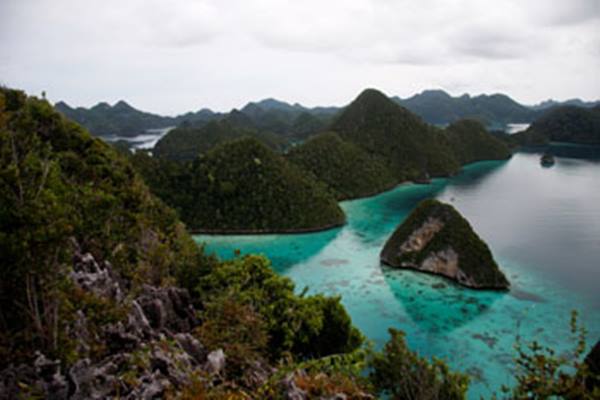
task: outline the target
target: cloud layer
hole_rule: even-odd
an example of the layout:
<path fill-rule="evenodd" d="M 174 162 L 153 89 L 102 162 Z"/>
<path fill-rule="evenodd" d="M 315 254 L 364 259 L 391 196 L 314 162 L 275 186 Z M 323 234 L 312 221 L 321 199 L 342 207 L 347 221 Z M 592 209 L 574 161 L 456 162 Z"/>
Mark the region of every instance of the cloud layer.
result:
<path fill-rule="evenodd" d="M 165 113 L 176 113 L 205 106 L 225 110 L 255 99 L 271 96 L 310 104 L 341 104 L 350 100 L 365 86 L 376 86 L 390 94 L 405 96 L 429 88 L 443 88 L 455 94 L 503 91 L 524 102 L 535 102 L 551 97 L 562 99 L 570 97 L 599 98 L 600 92 L 600 2 L 596 0 L 564 0 L 552 2 L 537 0 L 509 0 L 491 3 L 474 0 L 334 0 L 327 1 L 249 0 L 103 0 L 3 0 L 0 4 L 0 82 L 36 93 L 46 90 L 52 100 L 62 99 L 77 105 L 90 105 L 101 100 L 113 101 L 124 98 L 143 108 Z"/>

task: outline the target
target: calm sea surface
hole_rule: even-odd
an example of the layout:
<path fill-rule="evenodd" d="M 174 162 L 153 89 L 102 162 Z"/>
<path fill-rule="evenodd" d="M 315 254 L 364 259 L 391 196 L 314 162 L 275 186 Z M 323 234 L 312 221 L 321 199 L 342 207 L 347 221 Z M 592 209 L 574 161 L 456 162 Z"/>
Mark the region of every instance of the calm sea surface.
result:
<path fill-rule="evenodd" d="M 556 164 L 550 168 L 541 167 L 538 153 L 518 153 L 506 162 L 482 162 L 467 166 L 460 175 L 449 179 L 436 179 L 429 185 L 407 184 L 374 197 L 341 203 L 348 217 L 347 225 L 338 229 L 313 234 L 242 236 L 195 236 L 197 242 L 206 242 L 208 250 L 224 258 L 232 258 L 235 248 L 247 253 L 262 253 L 271 258 L 275 271 L 295 281 L 298 291 L 309 286 L 309 293 L 339 294 L 356 324 L 379 347 L 388 339 L 387 327 L 395 327 L 406 331 L 409 345 L 424 355 L 444 358 L 456 369 L 468 372 L 473 378 L 469 398 L 487 397 L 501 385 L 512 383 L 513 345 L 517 333 L 526 340 L 537 340 L 561 352 L 570 347 L 569 323 L 570 311 L 576 308 L 589 332 L 589 345 L 600 339 L 600 160 L 588 151 L 583 158 L 574 158 L 582 153 L 576 146 L 555 146 Z M 509 293 L 482 292 L 462 288 L 442 278 L 408 271 L 396 270 L 380 265 L 378 255 L 387 238 L 418 202 L 430 196 L 454 205 L 471 223 L 480 236 L 489 244 L 495 257 L 513 285 Z"/>

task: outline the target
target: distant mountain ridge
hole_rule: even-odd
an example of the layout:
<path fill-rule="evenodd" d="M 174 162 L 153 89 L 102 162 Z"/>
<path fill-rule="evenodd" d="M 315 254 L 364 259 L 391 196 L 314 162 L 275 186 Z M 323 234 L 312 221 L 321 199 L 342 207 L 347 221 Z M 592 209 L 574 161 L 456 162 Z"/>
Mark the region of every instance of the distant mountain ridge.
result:
<path fill-rule="evenodd" d="M 584 108 L 592 108 L 600 105 L 600 100 L 594 101 L 585 101 L 575 98 L 564 101 L 556 101 L 552 99 L 546 100 L 534 105 L 529 107 L 535 110 L 546 110 L 550 108 L 556 107 L 569 106 L 574 106 Z"/>
<path fill-rule="evenodd" d="M 55 103 L 55 109 L 84 126 L 96 136 L 115 136 L 132 137 L 143 133 L 148 129 L 185 125 L 199 127 L 211 121 L 226 118 L 233 112 L 242 113 L 249 118 L 245 127 L 290 136 L 293 141 L 298 140 L 302 141 L 312 134 L 322 130 L 346 107 L 333 106 L 307 107 L 297 103 L 290 103 L 273 98 L 267 98 L 262 100 L 250 102 L 238 110 L 234 109 L 229 113 L 215 112 L 207 108 L 175 116 L 164 116 L 140 110 L 121 100 L 113 105 L 102 102 L 90 108 L 78 107 L 74 108 L 62 101 Z M 531 123 L 548 109 L 564 105 L 571 105 L 588 108 L 600 105 L 600 100 L 587 102 L 579 99 L 572 99 L 561 102 L 550 99 L 531 106 L 521 104 L 504 94 L 452 96 L 443 90 L 426 90 L 409 98 L 391 97 L 394 101 L 422 118 L 425 122 L 436 125 L 448 125 L 461 119 L 474 119 L 483 123 L 487 128 L 503 130 L 509 123 Z"/>
<path fill-rule="evenodd" d="M 406 99 L 394 97 L 394 101 L 420 116 L 427 122 L 437 125 L 446 125 L 465 118 L 478 120 L 490 128 L 502 128 L 510 123 L 529 123 L 534 120 L 538 112 L 518 103 L 504 94 L 480 95 L 473 97 L 467 94 L 455 98 L 441 90 L 428 90 Z"/>

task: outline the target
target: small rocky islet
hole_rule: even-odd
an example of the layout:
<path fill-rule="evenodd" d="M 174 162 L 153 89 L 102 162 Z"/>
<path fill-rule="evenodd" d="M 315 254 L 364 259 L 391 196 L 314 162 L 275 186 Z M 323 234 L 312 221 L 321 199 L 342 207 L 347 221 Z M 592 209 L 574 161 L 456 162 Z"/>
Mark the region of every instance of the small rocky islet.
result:
<path fill-rule="evenodd" d="M 403 223 L 399 225 L 386 243 L 380 254 L 381 262 L 392 267 L 406 268 L 438 275 L 451 279 L 464 286 L 477 289 L 507 290 L 510 284 L 504 273 L 500 270 L 489 248 L 474 231 L 468 221 L 452 206 L 433 199 L 428 199 L 420 202 Z"/>

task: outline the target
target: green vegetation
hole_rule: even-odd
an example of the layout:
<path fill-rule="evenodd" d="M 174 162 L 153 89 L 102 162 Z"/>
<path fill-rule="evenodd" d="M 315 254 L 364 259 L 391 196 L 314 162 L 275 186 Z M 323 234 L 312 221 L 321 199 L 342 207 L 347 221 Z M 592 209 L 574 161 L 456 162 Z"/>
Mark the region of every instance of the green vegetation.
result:
<path fill-rule="evenodd" d="M 226 142 L 209 151 L 203 156 L 188 164 L 163 163 L 141 155 L 134 157 L 134 161 L 154 192 L 168 204 L 177 209 L 184 222 L 193 230 L 231 232 L 296 231 L 319 229 L 344 224 L 345 216 L 325 186 L 253 138 L 243 138 L 236 141 Z"/>
<path fill-rule="evenodd" d="M 29 353 L 34 349 L 44 349 L 47 354 L 63 358 L 73 357 L 74 338 L 69 336 L 67 328 L 76 316 L 70 310 L 84 308 L 87 300 L 91 304 L 95 301 L 92 295 L 82 298 L 72 286 L 67 278 L 75 243 L 96 256 L 111 262 L 115 270 L 127 281 L 159 284 L 195 265 L 203 263 L 203 257 L 173 211 L 152 195 L 126 159 L 101 140 L 94 139 L 78 125 L 65 119 L 46 102 L 27 97 L 20 91 L 0 89 L 0 356 L 5 363 Z M 109 307 L 91 307 L 99 313 L 95 320 L 101 321 L 113 314 Z"/>
<path fill-rule="evenodd" d="M 395 400 L 413 399 L 432 400 L 458 400 L 465 399 L 469 383 L 468 375 L 452 372 L 444 362 L 435 358 L 430 361 L 413 352 L 407 347 L 403 332 L 393 329 L 389 329 L 391 340 L 385 345 L 383 352 L 375 354 L 370 364 L 372 368 L 370 377 L 375 387 L 380 394 L 384 394 Z"/>
<path fill-rule="evenodd" d="M 460 120 L 448 126 L 445 131 L 447 137 L 450 145 L 459 162 L 462 164 L 485 160 L 493 160 L 506 159 L 511 157 L 511 153 L 507 145 L 503 142 L 487 132 L 482 124 L 474 120 Z"/>
<path fill-rule="evenodd" d="M 590 109 L 571 106 L 565 106 L 549 110 L 534 122 L 526 131 L 515 135 L 520 144 L 529 145 L 545 144 L 549 141 L 564 142 L 583 144 L 600 144 L 600 105 Z"/>
<path fill-rule="evenodd" d="M 368 154 L 359 147 L 349 142 L 343 141 L 336 133 L 328 132 L 313 137 L 304 143 L 291 149 L 287 156 L 289 160 L 305 170 L 311 172 L 320 180 L 328 185 L 335 194 L 338 200 L 350 199 L 372 195 L 393 187 L 397 183 L 396 179 L 382 161 Z"/>
<path fill-rule="evenodd" d="M 265 132 L 260 132 L 252 128 L 244 127 L 247 124 L 240 120 L 240 117 L 247 118 L 243 114 L 239 117 L 235 116 L 242 113 L 238 112 L 229 118 L 224 120 L 213 121 L 199 128 L 193 127 L 181 127 L 171 130 L 162 138 L 157 143 L 153 150 L 153 154 L 157 157 L 177 161 L 192 161 L 201 154 L 204 153 L 218 144 L 230 140 L 238 139 L 247 136 L 253 137 L 270 147 L 274 150 L 279 151 L 283 150 L 287 145 L 287 141 L 281 137 L 271 133 Z"/>
<path fill-rule="evenodd" d="M 287 354 L 292 354 L 298 359 L 317 358 L 333 354 L 350 352 L 358 348 L 364 339 L 358 330 L 352 326 L 350 319 L 339 302 L 339 298 L 325 297 L 320 295 L 307 297 L 294 295 L 294 284 L 287 278 L 277 276 L 266 259 L 260 256 L 247 256 L 219 264 L 209 274 L 200 279 L 196 291 L 199 300 L 208 306 L 209 312 L 217 321 L 227 315 L 223 312 L 215 312 L 209 308 L 216 306 L 220 310 L 226 310 L 229 304 L 237 304 L 242 310 L 245 306 L 257 314 L 253 317 L 260 322 L 251 327 L 242 321 L 231 326 L 239 326 L 242 330 L 262 327 L 264 331 L 260 334 L 244 335 L 244 341 L 249 345 L 259 345 L 264 351 L 263 356 L 276 360 Z M 252 318 L 252 314 L 237 314 L 236 318 Z M 222 341 L 219 330 L 214 330 L 214 336 L 219 336 Z M 268 340 L 256 340 L 262 337 Z M 216 326 L 227 327 L 223 324 Z"/>
<path fill-rule="evenodd" d="M 381 258 L 384 263 L 396 267 L 408 267 L 429 272 L 438 273 L 451 278 L 466 286 L 477 288 L 506 289 L 510 284 L 497 265 L 488 246 L 479 238 L 470 225 L 451 205 L 445 204 L 433 199 L 428 199 L 419 203 L 407 218 L 394 232 L 385 245 L 381 253 Z M 428 258 L 451 248 L 458 256 L 457 261 L 457 271 L 452 271 L 453 267 L 443 267 L 438 270 L 424 268 L 424 263 Z M 405 243 L 418 243 L 418 245 L 411 245 L 409 249 L 401 249 Z M 420 230 L 420 238 L 414 238 L 414 234 Z M 431 226 L 426 230 L 421 229 L 427 225 Z M 438 227 L 433 227 L 433 222 L 437 223 Z"/>
<path fill-rule="evenodd" d="M 504 386 L 502 390 L 507 399 L 523 400 L 528 399 L 545 399 L 558 398 L 570 400 L 580 399 L 589 400 L 600 398 L 600 370 L 598 362 L 600 358 L 600 353 L 595 354 L 595 360 L 591 360 L 595 352 L 600 351 L 600 341 L 584 360 L 586 345 L 586 331 L 584 327 L 578 324 L 578 313 L 573 310 L 570 323 L 572 338 L 574 345 L 567 355 L 559 355 L 551 348 L 542 346 L 535 341 L 524 345 L 518 337 L 514 347 L 517 353 L 515 377 L 518 384 L 512 388 Z"/>
<path fill-rule="evenodd" d="M 263 257 L 250 256 L 224 263 L 203 255 L 171 210 L 151 195 L 126 159 L 105 143 L 92 137 L 81 128 L 55 112 L 47 102 L 27 97 L 20 91 L 0 89 L 0 258 L 0 341 L 1 369 L 13 362 L 31 362 L 35 350 L 60 359 L 65 369 L 86 356 L 97 360 L 107 355 L 107 339 L 102 327 L 127 319 L 128 296 L 123 300 L 98 295 L 75 286 L 69 275 L 74 251 L 89 252 L 97 259 L 110 262 L 122 288 L 134 296 L 142 284 L 165 285 L 176 283 L 191 290 L 193 302 L 202 312 L 197 334 L 208 345 L 227 349 L 231 358 L 227 379 L 241 379 L 242 369 L 235 366 L 264 360 L 271 365 L 309 360 L 335 353 L 352 352 L 362 344 L 362 336 L 352 325 L 349 317 L 337 298 L 295 295 L 291 281 L 277 276 Z M 81 332 L 94 333 L 94 347 L 87 352 L 75 351 Z M 259 164 L 260 156 L 268 164 L 269 150 L 256 142 L 253 162 Z M 75 320 L 80 311 L 84 316 L 85 329 Z M 168 340 L 161 347 L 173 346 Z"/>
<path fill-rule="evenodd" d="M 332 129 L 338 133 L 342 139 L 355 144 L 365 150 L 369 154 L 381 158 L 396 177 L 398 181 L 417 179 L 425 175 L 436 176 L 444 176 L 457 173 L 460 167 L 451 150 L 444 135 L 438 130 L 426 124 L 418 117 L 389 99 L 382 93 L 373 89 L 367 89 L 360 94 L 341 114 L 332 125 Z"/>

